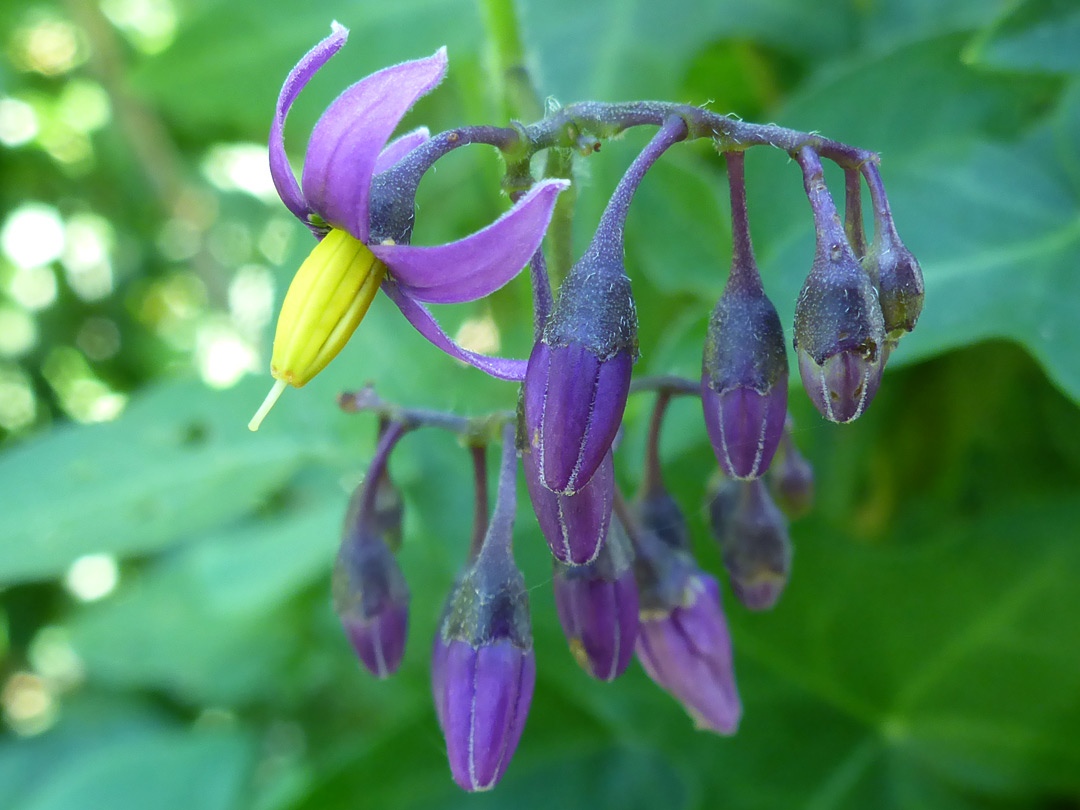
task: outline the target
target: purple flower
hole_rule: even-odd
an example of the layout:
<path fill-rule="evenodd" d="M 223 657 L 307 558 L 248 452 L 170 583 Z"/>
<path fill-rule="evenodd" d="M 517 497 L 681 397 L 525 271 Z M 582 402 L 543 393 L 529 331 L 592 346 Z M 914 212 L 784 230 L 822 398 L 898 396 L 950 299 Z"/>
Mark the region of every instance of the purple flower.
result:
<path fill-rule="evenodd" d="M 349 87 L 326 109 L 311 133 L 299 185 L 292 172 L 284 149 L 284 125 L 290 107 L 307 82 L 344 45 L 348 31 L 335 22 L 331 34 L 309 51 L 290 73 L 280 93 L 269 139 L 270 169 L 282 202 L 321 240 L 295 277 L 283 304 L 275 340 L 272 372 L 277 382 L 251 426 L 254 430 L 286 385 L 303 386 L 336 355 L 361 320 L 380 285 L 419 332 L 445 352 L 500 378 L 519 380 L 524 377 L 525 362 L 484 357 L 460 348 L 444 333 L 422 302 L 450 303 L 476 300 L 503 286 L 521 270 L 540 244 L 559 192 L 568 186 L 567 180 L 548 180 L 537 184 L 502 217 L 484 229 L 459 241 L 435 247 L 414 246 L 373 234 L 372 211 L 383 208 L 373 199 L 374 179 L 428 139 L 427 129 L 419 129 L 387 143 L 404 114 L 443 79 L 447 66 L 445 47 L 431 56 L 380 70 Z"/>
<path fill-rule="evenodd" d="M 572 653 L 579 665 L 595 678 L 605 681 L 613 680 L 624 672 L 631 658 L 638 631 L 639 600 L 632 567 L 632 552 L 622 527 L 617 518 L 612 518 L 609 534 L 596 560 L 588 565 L 570 566 L 554 560 L 553 582 L 558 616 Z"/>
<path fill-rule="evenodd" d="M 530 498 L 541 529 L 554 557 L 559 561 L 571 565 L 582 565 L 592 562 L 597 556 L 608 534 L 611 521 L 615 485 L 611 450 L 588 483 L 576 493 L 569 495 L 553 492 L 541 484 L 539 466 L 534 451 L 525 452 L 523 461 Z"/>
<path fill-rule="evenodd" d="M 677 699 L 701 728 L 728 735 L 736 731 L 741 714 L 741 705 L 734 677 L 731 642 L 719 597 L 719 586 L 715 579 L 699 571 L 686 580 L 683 590 L 683 602 L 676 605 L 651 609 L 643 608 L 636 650 L 638 657 L 650 678 Z"/>

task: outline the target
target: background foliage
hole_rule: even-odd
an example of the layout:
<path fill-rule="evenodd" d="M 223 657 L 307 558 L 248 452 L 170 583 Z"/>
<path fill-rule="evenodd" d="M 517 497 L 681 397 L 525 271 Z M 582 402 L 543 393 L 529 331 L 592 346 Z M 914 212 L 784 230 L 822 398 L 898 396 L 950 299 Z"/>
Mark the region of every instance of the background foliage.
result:
<path fill-rule="evenodd" d="M 376 68 L 450 45 L 450 79 L 404 122 L 438 128 L 506 120 L 480 10 L 470 0 L 309 3 L 255 0 L 48 0 L 0 5 L 0 237 L 0 688 L 5 726 L 0 742 L 0 807 L 21 810 L 121 808 L 295 810 L 371 807 L 1067 808 L 1080 806 L 1080 330 L 1080 7 L 1068 0 L 851 0 L 522 2 L 524 38 L 540 89 L 561 101 L 663 97 L 811 130 L 880 151 L 899 229 L 926 269 L 927 305 L 917 331 L 903 342 L 870 413 L 850 427 L 826 425 L 796 392 L 797 438 L 818 471 L 816 511 L 794 527 L 795 576 L 774 613 L 752 615 L 727 598 L 746 717 L 733 740 L 701 734 L 636 665 L 613 686 L 591 683 L 570 659 L 555 618 L 547 552 L 523 498 L 516 542 L 531 594 L 540 676 L 527 732 L 509 773 L 494 795 L 466 797 L 451 783 L 428 692 L 426 665 L 436 612 L 469 538 L 468 460 L 450 438 L 425 431 L 406 439 L 391 466 L 409 505 L 402 561 L 414 595 L 410 644 L 401 673 L 383 684 L 360 672 L 329 608 L 328 575 L 346 499 L 371 452 L 373 424 L 335 411 L 334 393 L 374 379 L 383 395 L 411 404 L 479 411 L 513 404 L 514 388 L 455 365 L 417 336 L 382 296 L 342 357 L 302 392 L 288 394 L 257 436 L 243 427 L 267 386 L 268 325 L 286 283 L 309 245 L 266 184 L 264 140 L 280 80 L 335 17 L 353 29 L 350 43 L 302 97 L 289 121 L 290 149 L 298 159 L 312 122 L 342 86 Z M 730 248 L 721 162 L 702 144 L 677 148 L 644 183 L 628 224 L 628 260 L 641 308 L 642 372 L 696 372 L 707 312 L 722 287 Z M 748 161 L 752 228 L 767 286 L 787 325 L 812 253 L 812 228 L 798 173 L 784 155 L 753 152 Z M 499 213 L 499 160 L 481 148 L 453 153 L 421 187 L 418 243 L 463 235 Z M 702 526 L 702 491 L 714 465 L 693 403 L 677 402 L 663 437 L 670 484 L 692 518 L 702 561 L 715 571 L 719 559 Z M 520 357 L 528 348 L 528 289 L 521 279 L 483 303 L 442 309 L 445 324 Z M 610 145 L 579 167 L 578 250 L 643 134 Z M 647 401 L 631 402 L 619 477 L 635 486 Z"/>

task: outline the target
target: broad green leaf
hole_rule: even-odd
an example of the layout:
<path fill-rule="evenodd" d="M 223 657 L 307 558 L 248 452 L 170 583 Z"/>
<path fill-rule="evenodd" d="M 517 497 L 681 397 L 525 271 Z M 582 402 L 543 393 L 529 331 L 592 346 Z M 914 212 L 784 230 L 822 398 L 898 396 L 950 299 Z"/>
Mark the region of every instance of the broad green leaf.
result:
<path fill-rule="evenodd" d="M 206 810 L 230 810 L 240 801 L 251 755 L 247 741 L 235 734 L 176 731 L 156 733 L 114 742 L 104 741 L 50 773 L 49 778 L 28 794 L 13 810 L 68 810 L 77 806 L 82 810 L 122 810 L 152 807 L 164 810 L 185 810 L 196 807 Z"/>
<path fill-rule="evenodd" d="M 1033 71 L 1080 73 L 1080 7 L 1070 0 L 1020 0 L 1005 14 L 977 35 L 965 52 L 965 58 L 970 62 L 984 64 L 999 68 Z"/>
<path fill-rule="evenodd" d="M 137 398 L 119 421 L 95 426 L 67 427 L 8 452 L 0 461 L 0 484 L 5 494 L 5 535 L 0 547 L 0 583 L 57 577 L 80 555 L 105 552 L 123 557 L 156 550 L 253 511 L 305 464 L 330 457 L 326 447 L 303 433 L 303 422 L 294 423 L 298 431 L 290 434 L 271 429 L 253 436 L 244 425 L 260 396 L 253 384 L 222 393 L 197 384 L 171 384 Z"/>

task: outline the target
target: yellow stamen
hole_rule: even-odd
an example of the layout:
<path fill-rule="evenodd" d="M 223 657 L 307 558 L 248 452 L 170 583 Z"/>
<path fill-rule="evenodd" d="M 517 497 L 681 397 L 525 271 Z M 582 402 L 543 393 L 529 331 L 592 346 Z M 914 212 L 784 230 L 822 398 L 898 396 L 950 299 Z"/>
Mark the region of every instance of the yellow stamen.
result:
<path fill-rule="evenodd" d="M 284 380 L 276 380 L 275 383 L 254 416 L 248 423 L 249 430 L 253 431 L 257 431 L 265 417 L 276 403 L 281 394 L 288 385 Z"/>
<path fill-rule="evenodd" d="M 286 385 L 301 388 L 329 363 L 341 350 L 366 313 L 385 275 L 385 267 L 364 244 L 344 231 L 334 228 L 316 246 L 297 272 L 286 294 L 277 323 L 270 371 L 277 382 L 249 426 L 255 431 Z"/>

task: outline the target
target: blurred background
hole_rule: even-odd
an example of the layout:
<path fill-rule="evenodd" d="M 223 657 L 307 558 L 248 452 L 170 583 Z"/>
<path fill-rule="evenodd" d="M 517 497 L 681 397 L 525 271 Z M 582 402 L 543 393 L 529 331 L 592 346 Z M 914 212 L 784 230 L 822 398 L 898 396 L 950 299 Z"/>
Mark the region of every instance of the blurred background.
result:
<path fill-rule="evenodd" d="M 359 807 L 880 808 L 1080 808 L 1080 5 L 1066 0 L 597 1 L 525 0 L 519 6 L 524 45 L 540 92 L 560 102 L 663 98 L 814 131 L 879 152 L 898 228 L 926 271 L 926 309 L 916 332 L 902 341 L 870 412 L 850 427 L 826 424 L 795 387 L 796 439 L 818 473 L 815 511 L 794 526 L 794 577 L 775 611 L 753 615 L 725 594 L 746 714 L 735 738 L 703 734 L 635 665 L 615 684 L 592 683 L 570 658 L 554 612 L 548 552 L 522 496 L 515 545 L 530 588 L 539 676 L 531 716 L 513 765 L 494 794 L 467 797 L 452 784 L 430 700 L 427 663 L 437 613 L 472 532 L 468 457 L 450 436 L 424 430 L 406 438 L 390 465 L 408 505 L 402 563 L 413 593 L 410 645 L 398 676 L 379 683 L 360 669 L 330 609 L 329 574 L 346 502 L 373 449 L 374 419 L 338 413 L 334 394 L 373 379 L 382 395 L 406 404 L 475 413 L 514 405 L 515 388 L 460 366 L 423 341 L 382 295 L 342 355 L 303 391 L 288 391 L 257 435 L 244 426 L 267 389 L 272 324 L 284 287 L 310 248 L 310 236 L 275 197 L 264 150 L 275 98 L 289 68 L 337 19 L 353 30 L 349 43 L 299 98 L 286 137 L 297 166 L 314 120 L 344 86 L 378 68 L 449 46 L 449 79 L 410 113 L 402 127 L 505 123 L 508 113 L 481 6 L 472 0 L 312 3 L 259 0 L 5 0 L 0 6 L 0 800 L 2 810 L 328 810 Z M 677 147 L 646 179 L 630 214 L 627 251 L 641 316 L 642 373 L 697 373 L 707 314 L 723 286 L 731 250 L 723 165 L 706 143 Z M 798 170 L 784 155 L 755 149 L 747 159 L 751 224 L 765 282 L 789 333 L 795 298 L 812 258 L 813 232 Z M 476 146 L 450 154 L 421 186 L 416 243 L 431 244 L 472 232 L 505 209 L 495 152 Z M 719 556 L 703 519 L 704 488 L 715 467 L 695 402 L 676 401 L 662 437 L 668 483 L 689 515 L 702 565 L 719 573 Z M 485 301 L 438 310 L 445 327 L 473 348 L 524 357 L 529 348 L 529 288 L 521 278 Z M 576 248 L 580 253 L 611 189 L 649 133 L 633 133 L 577 165 Z M 627 491 L 637 486 L 649 399 L 632 398 L 618 474 Z"/>

